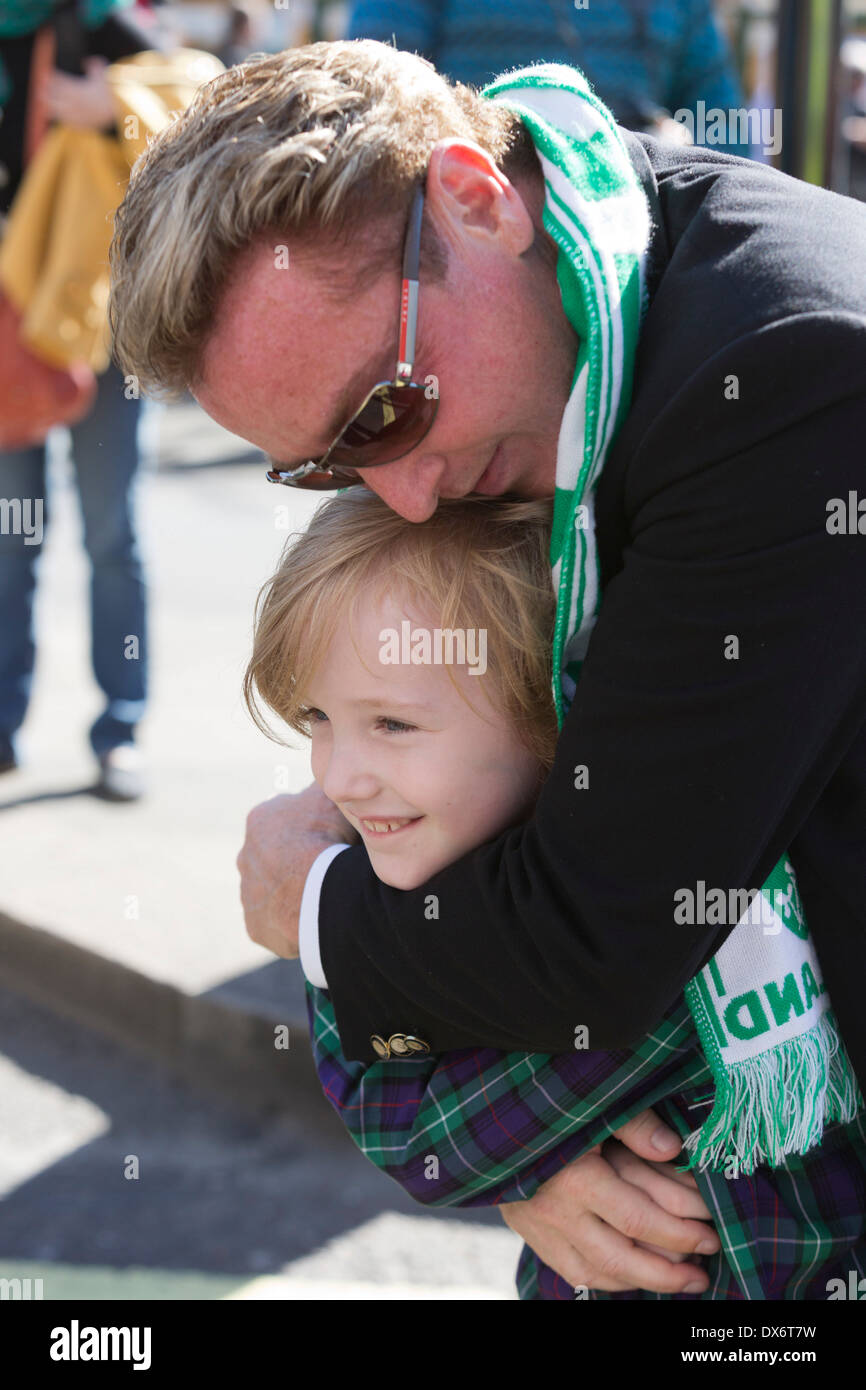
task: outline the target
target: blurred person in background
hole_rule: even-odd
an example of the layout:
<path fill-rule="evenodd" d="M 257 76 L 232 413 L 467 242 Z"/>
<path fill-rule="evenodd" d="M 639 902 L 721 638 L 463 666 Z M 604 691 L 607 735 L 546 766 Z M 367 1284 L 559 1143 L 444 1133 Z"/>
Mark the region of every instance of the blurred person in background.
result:
<path fill-rule="evenodd" d="M 136 534 L 135 486 L 141 460 L 142 401 L 128 396 L 122 374 L 112 362 L 97 378 L 96 397 L 88 413 L 70 428 L 71 453 L 84 525 L 84 542 L 92 568 L 90 597 L 93 671 L 106 703 L 90 731 L 90 744 L 99 766 L 98 791 L 109 800 L 135 800 L 143 791 L 143 768 L 135 733 L 145 710 L 148 672 L 145 577 Z M 129 0 L 80 0 L 79 4 L 40 0 L 3 0 L 0 6 L 0 212 L 8 214 L 24 174 L 26 137 L 34 94 L 50 118 L 65 125 L 108 133 L 115 128 L 116 110 L 105 72 L 106 64 L 158 46 L 155 29 Z M 34 594 L 43 537 L 0 533 L 0 772 L 12 771 L 20 764 L 16 736 L 27 714 L 35 665 Z M 48 440 L 24 447 L 0 449 L 0 490 L 5 498 L 44 499 Z M 51 23 L 55 32 L 55 66 L 31 83 L 36 35 Z M 137 658 L 128 660 L 130 636 L 136 637 Z"/>
<path fill-rule="evenodd" d="M 847 185 L 841 191 L 866 202 L 866 36 L 847 38 L 841 47 L 840 58 L 842 70 L 841 120 L 841 135 L 847 158 L 843 168 Z"/>
<path fill-rule="evenodd" d="M 685 126 L 671 117 L 679 108 L 695 112 L 698 102 L 723 111 L 740 107 L 742 95 L 727 43 L 716 21 L 710 0 L 608 0 L 604 5 L 559 0 L 438 0 L 356 0 L 350 11 L 347 38 L 373 38 L 428 58 L 444 76 L 480 87 L 510 68 L 538 61 L 563 62 L 580 68 L 621 125 L 680 143 L 689 143 Z M 714 146 L 724 152 L 748 156 L 749 146 L 734 140 Z"/>
<path fill-rule="evenodd" d="M 243 61 L 253 49 L 254 43 L 250 14 L 241 6 L 232 6 L 229 11 L 226 35 L 218 55 L 227 68 Z"/>

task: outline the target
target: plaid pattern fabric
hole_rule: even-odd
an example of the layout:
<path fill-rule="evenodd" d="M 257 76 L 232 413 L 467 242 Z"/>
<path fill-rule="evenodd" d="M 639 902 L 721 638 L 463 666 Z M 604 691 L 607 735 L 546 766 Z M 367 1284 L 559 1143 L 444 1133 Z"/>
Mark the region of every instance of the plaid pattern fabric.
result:
<path fill-rule="evenodd" d="M 866 1273 L 866 1135 L 862 1115 L 849 1124 L 827 1126 L 822 1145 L 803 1157 L 792 1157 L 775 1169 L 760 1167 L 751 1175 L 727 1180 L 720 1173 L 693 1173 L 723 1245 L 718 1255 L 700 1261 L 711 1279 L 705 1294 L 673 1295 L 640 1291 L 612 1293 L 589 1290 L 584 1296 L 587 1301 L 670 1299 L 693 1301 L 826 1301 L 828 1280 L 839 1277 L 847 1287 L 850 1270 L 856 1270 L 858 1279 Z M 573 1301 L 576 1292 L 525 1245 L 518 1264 L 517 1285 L 520 1299 Z M 695 1101 L 688 1091 L 655 1106 L 655 1111 L 683 1136 L 693 1122 L 687 1107 Z"/>
<path fill-rule="evenodd" d="M 649 1105 L 684 1137 L 712 1095 L 711 1075 L 685 1001 L 680 999 L 638 1048 L 616 1051 L 580 1051 L 558 1055 L 506 1053 L 478 1047 L 404 1061 L 350 1062 L 343 1058 L 330 995 L 307 983 L 307 1001 L 314 1058 L 324 1092 L 361 1151 L 417 1200 L 431 1206 L 480 1206 L 530 1198 L 542 1183 Z M 866 1272 L 866 1131 L 861 1117 L 850 1124 L 827 1127 L 822 1146 L 773 1170 L 762 1168 L 747 1178 L 707 1172 L 695 1176 L 723 1244 L 719 1255 L 703 1261 L 711 1280 L 705 1295 L 675 1295 L 700 1300 L 825 1299 L 827 1279 Z M 573 1300 L 575 1291 L 525 1245 L 517 1270 L 518 1294 L 525 1300 Z M 589 1291 L 589 1300 L 672 1298 L 642 1291 L 620 1294 Z"/>

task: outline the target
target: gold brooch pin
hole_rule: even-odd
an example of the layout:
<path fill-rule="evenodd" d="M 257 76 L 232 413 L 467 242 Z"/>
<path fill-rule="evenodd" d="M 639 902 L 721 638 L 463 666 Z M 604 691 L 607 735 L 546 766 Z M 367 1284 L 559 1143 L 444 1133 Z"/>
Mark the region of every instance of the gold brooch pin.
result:
<path fill-rule="evenodd" d="M 403 1058 L 416 1054 L 429 1053 L 430 1049 L 428 1044 L 419 1038 L 401 1033 L 395 1033 L 386 1041 L 379 1035 L 371 1035 L 371 1044 L 378 1056 L 384 1060 L 392 1058 Z"/>

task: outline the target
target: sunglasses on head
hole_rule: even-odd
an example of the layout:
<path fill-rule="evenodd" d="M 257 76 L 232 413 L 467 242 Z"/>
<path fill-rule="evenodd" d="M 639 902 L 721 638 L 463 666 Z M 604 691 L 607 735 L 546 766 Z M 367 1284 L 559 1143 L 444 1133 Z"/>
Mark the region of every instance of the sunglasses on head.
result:
<path fill-rule="evenodd" d="M 429 432 L 436 414 L 439 399 L 423 385 L 412 380 L 418 310 L 420 247 L 424 197 L 423 185 L 419 185 L 414 195 L 404 247 L 398 357 L 395 379 L 374 386 L 359 409 L 321 458 L 292 467 L 276 464 L 266 473 L 269 481 L 293 487 L 315 490 L 327 490 L 362 484 L 364 479 L 358 471 L 393 462 L 411 452 Z"/>

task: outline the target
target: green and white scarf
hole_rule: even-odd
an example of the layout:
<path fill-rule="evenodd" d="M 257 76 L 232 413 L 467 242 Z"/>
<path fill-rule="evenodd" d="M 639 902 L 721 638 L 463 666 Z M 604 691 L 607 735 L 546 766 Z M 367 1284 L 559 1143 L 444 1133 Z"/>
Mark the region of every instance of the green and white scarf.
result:
<path fill-rule="evenodd" d="M 580 339 L 575 376 L 559 436 L 551 557 L 558 596 L 553 655 L 554 695 L 560 727 L 573 696 L 600 604 L 600 586 L 594 515 L 595 488 L 612 442 L 630 406 L 635 355 L 646 302 L 645 266 L 651 231 L 650 207 L 612 116 L 576 68 L 543 63 L 502 76 L 484 90 L 485 97 L 502 102 L 518 114 L 532 136 L 545 178 L 544 226 L 559 248 L 557 276 L 565 313 Z M 802 1154 L 821 1141 L 825 1123 L 852 1120 L 862 1100 L 832 1013 L 788 858 L 783 856 L 760 891 L 735 897 L 737 924 L 715 956 L 684 990 L 715 1082 L 715 1100 L 707 1121 L 685 1141 L 691 1167 L 721 1169 L 729 1176 L 752 1172 L 757 1164 L 779 1166 L 787 1154 Z M 730 895 L 696 885 L 704 894 L 702 922 L 725 924 Z"/>

